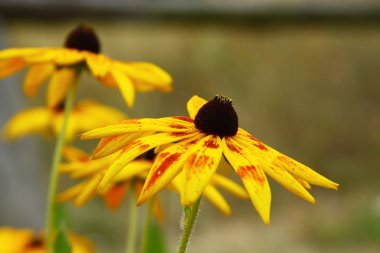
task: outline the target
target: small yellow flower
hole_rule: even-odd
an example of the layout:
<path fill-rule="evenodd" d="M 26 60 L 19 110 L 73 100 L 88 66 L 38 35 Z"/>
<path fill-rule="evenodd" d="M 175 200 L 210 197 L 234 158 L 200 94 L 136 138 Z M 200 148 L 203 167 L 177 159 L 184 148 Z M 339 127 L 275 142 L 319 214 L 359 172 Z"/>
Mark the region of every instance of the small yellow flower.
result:
<path fill-rule="evenodd" d="M 8 121 L 4 127 L 3 132 L 6 138 L 10 140 L 15 140 L 30 134 L 37 134 L 58 135 L 62 126 L 62 122 L 64 117 L 63 105 L 52 108 L 46 107 L 38 107 L 27 109 L 17 113 Z M 69 119 L 66 134 L 66 141 L 72 140 L 76 135 L 115 121 L 125 118 L 125 115 L 117 109 L 103 105 L 91 100 L 82 100 L 74 107 Z"/>
<path fill-rule="evenodd" d="M 28 229 L 17 229 L 9 227 L 0 227 L 0 253 L 46 253 L 43 236 L 35 234 L 32 230 Z M 69 233 L 69 240 L 71 244 L 72 249 L 72 253 L 88 253 L 93 252 L 93 247 L 91 243 L 86 239 Z"/>
<path fill-rule="evenodd" d="M 31 67 L 24 78 L 24 92 L 27 96 L 31 96 L 35 95 L 40 85 L 50 78 L 47 94 L 47 104 L 51 107 L 55 107 L 62 102 L 70 86 L 76 77 L 79 70 L 85 68 L 97 79 L 106 86 L 119 88 L 128 106 L 133 106 L 135 94 L 135 89 L 142 92 L 156 90 L 167 92 L 172 90 L 171 86 L 172 80 L 169 74 L 160 68 L 153 64 L 144 62 L 125 62 L 114 60 L 100 53 L 100 43 L 93 29 L 82 25 L 73 30 L 68 36 L 63 48 L 13 48 L 0 51 L 0 79 L 4 78 L 13 74 L 26 67 Z"/>
<path fill-rule="evenodd" d="M 133 181 L 136 188 L 135 192 L 140 193 L 149 170 L 151 169 L 155 155 L 152 149 L 138 157 L 123 168 L 102 193 L 98 191 L 98 185 L 112 162 L 120 152 L 115 153 L 92 161 L 87 154 L 81 150 L 73 147 L 66 147 L 62 153 L 68 162 L 61 165 L 60 170 L 63 173 L 69 173 L 72 178 L 85 180 L 69 188 L 58 195 L 57 201 L 67 201 L 72 200 L 76 206 L 80 206 L 98 195 L 102 197 L 109 208 L 114 209 L 119 207 Z M 236 183 L 216 173 L 212 178 L 209 184 L 205 189 L 204 194 L 209 201 L 224 214 L 229 216 L 231 209 L 227 202 L 217 189 L 218 186 L 240 198 L 248 198 L 246 191 Z M 167 188 L 180 192 L 181 184 L 181 176 L 178 175 Z M 164 216 L 157 197 L 155 198 L 154 209 L 155 217 L 159 220 Z"/>
<path fill-rule="evenodd" d="M 217 96 L 209 102 L 195 95 L 188 102 L 187 107 L 190 117 L 171 117 L 155 119 L 133 119 L 96 129 L 82 135 L 82 139 L 102 138 L 93 156 L 94 158 L 113 152 L 123 147 L 110 166 L 100 184 L 100 189 L 105 189 L 113 179 L 131 160 L 150 149 L 170 143 L 175 143 L 159 153 L 148 175 L 138 201 L 140 205 L 159 191 L 181 172 L 181 205 L 189 205 L 195 202 L 203 192 L 214 174 L 223 155 L 241 179 L 254 206 L 265 223 L 269 223 L 270 217 L 271 193 L 266 174 L 272 178 L 291 192 L 309 202 L 314 203 L 314 199 L 307 190 L 312 184 L 327 188 L 337 189 L 338 185 L 317 173 L 308 167 L 271 148 L 242 129 L 238 127 L 238 118 L 230 99 L 222 96 Z M 151 131 L 159 132 L 157 133 L 146 135 L 125 143 L 120 136 L 129 136 Z"/>

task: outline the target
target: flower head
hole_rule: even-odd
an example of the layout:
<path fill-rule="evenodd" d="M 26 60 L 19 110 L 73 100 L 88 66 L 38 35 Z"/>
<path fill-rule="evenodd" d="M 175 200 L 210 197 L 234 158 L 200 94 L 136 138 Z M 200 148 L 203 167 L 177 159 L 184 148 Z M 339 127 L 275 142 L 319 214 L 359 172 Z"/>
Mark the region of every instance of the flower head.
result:
<path fill-rule="evenodd" d="M 102 138 L 94 154 L 94 158 L 106 154 L 115 152 L 115 147 L 121 149 L 107 171 L 100 184 L 100 189 L 105 189 L 112 180 L 129 162 L 142 153 L 157 146 L 174 143 L 159 153 L 148 175 L 138 201 L 141 204 L 158 192 L 179 174 L 181 178 L 181 205 L 189 205 L 195 202 L 205 190 L 216 170 L 223 155 L 240 178 L 254 206 L 265 223 L 269 223 L 270 215 L 271 192 L 266 175 L 268 175 L 291 192 L 309 202 L 314 203 L 314 199 L 308 191 L 311 184 L 333 189 L 337 189 L 338 185 L 304 165 L 281 153 L 268 146 L 245 131 L 238 127 L 238 118 L 230 99 L 221 96 L 217 96 L 209 102 L 195 95 L 188 102 L 187 107 L 190 117 L 171 117 L 155 119 L 136 119 L 128 120 L 93 130 L 82 135 L 82 139 Z M 140 137 L 126 143 L 119 141 L 120 136 L 129 136 L 154 131 L 153 133 Z"/>
<path fill-rule="evenodd" d="M 42 235 L 35 234 L 32 230 L 26 229 L 17 229 L 9 227 L 0 227 L 0 252 L 5 253 L 43 253 L 47 252 L 45 249 L 45 244 L 44 239 Z M 72 253 L 88 253 L 93 252 L 93 247 L 91 243 L 85 238 L 79 237 L 73 234 L 69 233 L 69 240 L 71 244 L 72 249 Z"/>
<path fill-rule="evenodd" d="M 130 187 L 134 185 L 136 193 L 140 194 L 147 175 L 153 164 L 155 154 L 152 149 L 141 155 L 124 167 L 112 181 L 103 192 L 98 191 L 98 185 L 108 168 L 119 152 L 95 160 L 91 160 L 89 156 L 81 150 L 73 147 L 65 147 L 63 154 L 68 162 L 61 165 L 60 170 L 63 173 L 69 173 L 72 178 L 77 179 L 82 179 L 82 181 L 59 194 L 57 198 L 58 201 L 67 201 L 72 200 L 77 207 L 81 206 L 96 196 L 102 197 L 109 208 L 114 209 L 119 207 Z M 234 182 L 221 175 L 215 174 L 206 188 L 204 192 L 205 197 L 217 208 L 224 214 L 229 216 L 231 209 L 227 202 L 217 188 L 221 188 L 231 193 L 240 198 L 248 198 L 246 191 Z M 181 176 L 177 175 L 168 186 L 168 189 L 180 192 L 181 186 Z M 164 216 L 157 196 L 154 200 L 153 210 L 156 218 L 159 220 Z"/>
<path fill-rule="evenodd" d="M 142 62 L 125 62 L 114 60 L 100 53 L 101 46 L 97 36 L 92 28 L 81 25 L 69 33 L 63 48 L 13 48 L 0 51 L 0 79 L 4 78 L 13 74 L 26 67 L 30 67 L 24 79 L 24 92 L 27 96 L 31 96 L 35 95 L 40 85 L 50 78 L 47 94 L 47 104 L 51 107 L 55 107 L 63 101 L 69 87 L 77 77 L 79 71 L 84 68 L 88 70 L 95 78 L 108 87 L 118 87 L 128 105 L 132 106 L 134 102 L 134 96 L 135 90 L 144 92 L 147 91 L 158 90 L 166 92 L 171 90 L 171 85 L 172 79 L 165 71 L 153 64 Z"/>
<path fill-rule="evenodd" d="M 19 139 L 29 134 L 37 134 L 58 135 L 62 126 L 62 122 L 64 117 L 63 105 L 59 105 L 53 108 L 49 107 L 37 107 L 24 110 L 13 116 L 6 124 L 3 130 L 6 137 L 11 140 Z M 100 126 L 125 118 L 124 114 L 118 110 L 108 106 L 103 105 L 91 100 L 82 100 L 74 107 L 69 119 L 66 134 L 66 141 L 72 140 L 76 135 Z"/>

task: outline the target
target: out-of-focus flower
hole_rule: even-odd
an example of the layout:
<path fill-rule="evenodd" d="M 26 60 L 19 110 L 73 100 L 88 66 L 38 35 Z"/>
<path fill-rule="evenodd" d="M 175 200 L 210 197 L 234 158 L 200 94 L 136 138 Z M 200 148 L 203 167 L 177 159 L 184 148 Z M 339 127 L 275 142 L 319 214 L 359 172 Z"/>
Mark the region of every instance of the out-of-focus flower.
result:
<path fill-rule="evenodd" d="M 62 153 L 68 162 L 61 165 L 60 170 L 63 173 L 69 173 L 72 178 L 83 179 L 81 182 L 69 188 L 57 196 L 57 201 L 67 201 L 72 200 L 77 207 L 82 205 L 96 196 L 102 196 L 107 206 L 112 209 L 118 208 L 122 202 L 128 190 L 131 186 L 135 186 L 136 198 L 137 198 L 142 189 L 146 177 L 153 164 L 155 155 L 152 149 L 137 158 L 124 167 L 116 177 L 115 177 L 104 192 L 98 192 L 98 185 L 108 168 L 119 152 L 92 161 L 87 154 L 81 150 L 73 147 L 66 147 Z M 206 188 L 204 192 L 205 197 L 217 208 L 224 214 L 229 216 L 231 209 L 227 202 L 217 189 L 218 186 L 240 198 L 248 198 L 246 191 L 240 186 L 232 181 L 220 175 L 215 174 Z M 156 218 L 160 220 L 164 216 L 158 198 L 154 198 L 154 208 L 153 210 Z M 168 188 L 179 192 L 181 188 L 180 175 L 168 185 Z"/>
<path fill-rule="evenodd" d="M 26 135 L 31 134 L 58 135 L 62 126 L 62 122 L 64 117 L 63 105 L 58 106 L 53 108 L 49 107 L 38 107 L 27 109 L 17 113 L 8 121 L 4 127 L 3 132 L 6 138 L 10 140 L 18 139 Z M 108 106 L 103 105 L 91 100 L 82 100 L 75 105 L 69 118 L 66 133 L 66 141 L 70 141 L 77 135 L 103 125 L 123 119 L 126 117 L 123 113 L 116 109 Z"/>
<path fill-rule="evenodd" d="M 0 227 L 0 253 L 46 253 L 45 244 L 43 236 L 35 233 L 29 229 L 19 229 L 8 227 Z M 93 247 L 91 243 L 86 239 L 73 234 L 69 232 L 69 241 L 71 245 L 72 253 L 88 253 L 93 252 Z"/>
<path fill-rule="evenodd" d="M 254 206 L 265 223 L 269 223 L 270 219 L 271 193 L 269 184 L 266 175 L 267 174 L 291 192 L 309 202 L 314 203 L 314 199 L 308 191 L 311 184 L 333 189 L 337 189 L 338 185 L 304 165 L 279 152 L 268 146 L 245 131 L 238 127 L 238 118 L 230 99 L 222 96 L 217 96 L 209 102 L 195 95 L 188 102 L 187 107 L 190 117 L 171 117 L 155 119 L 132 119 L 95 129 L 82 135 L 82 139 L 103 138 L 92 156 L 96 158 L 114 152 L 123 147 L 119 152 L 107 171 L 100 184 L 100 189 L 105 189 L 113 179 L 126 165 L 136 157 L 150 149 L 170 143 L 175 143 L 159 153 L 148 175 L 138 201 L 140 205 L 170 183 L 181 171 L 180 192 L 182 205 L 189 205 L 195 202 L 205 190 L 216 170 L 223 155 L 233 168 L 242 181 Z M 125 143 L 120 136 L 127 136 L 154 130 L 153 134 L 140 137 Z"/>
<path fill-rule="evenodd" d="M 68 88 L 74 81 L 78 73 L 82 69 L 86 69 L 97 79 L 106 86 L 119 88 L 128 106 L 132 106 L 134 102 L 135 90 L 143 92 L 147 91 L 158 90 L 166 92 L 171 91 L 171 86 L 172 80 L 169 74 L 160 68 L 153 64 L 144 62 L 125 62 L 114 60 L 100 53 L 100 43 L 97 36 L 92 28 L 81 25 L 69 33 L 63 48 L 13 48 L 0 51 L 0 79 L 11 75 L 26 67 L 30 67 L 24 79 L 24 92 L 27 96 L 31 96 L 35 95 L 40 85 L 50 78 L 47 94 L 47 104 L 51 107 L 55 107 L 62 102 L 68 90 Z"/>

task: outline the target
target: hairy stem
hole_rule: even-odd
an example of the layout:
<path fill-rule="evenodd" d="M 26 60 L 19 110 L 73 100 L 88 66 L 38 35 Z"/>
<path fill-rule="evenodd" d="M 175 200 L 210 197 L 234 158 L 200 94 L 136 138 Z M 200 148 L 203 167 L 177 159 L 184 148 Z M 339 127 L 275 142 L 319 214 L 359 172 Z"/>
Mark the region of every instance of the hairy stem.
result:
<path fill-rule="evenodd" d="M 178 253 L 185 253 L 187 248 L 187 246 L 197 215 L 199 208 L 201 197 L 197 200 L 197 201 L 193 203 L 193 205 L 185 207 L 185 208 L 184 229 L 178 251 Z"/>

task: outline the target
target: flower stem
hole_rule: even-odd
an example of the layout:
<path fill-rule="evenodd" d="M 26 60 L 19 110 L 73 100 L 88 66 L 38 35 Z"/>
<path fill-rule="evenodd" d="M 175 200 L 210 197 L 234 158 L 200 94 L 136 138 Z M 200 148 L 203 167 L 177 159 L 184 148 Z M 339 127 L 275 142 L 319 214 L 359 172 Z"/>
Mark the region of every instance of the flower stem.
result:
<path fill-rule="evenodd" d="M 56 205 L 55 199 L 56 195 L 59 176 L 59 165 L 61 161 L 62 155 L 62 150 L 64 145 L 67 126 L 68 121 L 73 105 L 76 89 L 76 83 L 73 83 L 70 87 L 65 99 L 64 110 L 64 116 L 62 126 L 56 142 L 55 147 L 52 164 L 50 176 L 47 205 L 46 235 L 46 245 L 48 253 L 54 253 L 54 246 L 56 227 L 55 217 Z"/>
<path fill-rule="evenodd" d="M 178 251 L 178 253 L 185 253 L 187 248 L 188 241 L 192 231 L 193 226 L 195 222 L 199 208 L 201 197 L 191 206 L 186 206 L 185 209 L 184 228 L 180 244 Z"/>
<path fill-rule="evenodd" d="M 154 201 L 152 198 L 148 203 L 147 209 L 146 212 L 144 228 L 143 235 L 141 242 L 140 249 L 140 253 L 146 253 L 147 248 L 149 240 L 150 227 L 152 218 L 152 212 Z"/>
<path fill-rule="evenodd" d="M 136 234 L 137 222 L 137 208 L 135 198 L 135 184 L 133 183 L 132 182 L 131 186 L 129 204 L 129 212 L 128 229 L 127 234 L 126 249 L 126 253 L 135 253 Z"/>

